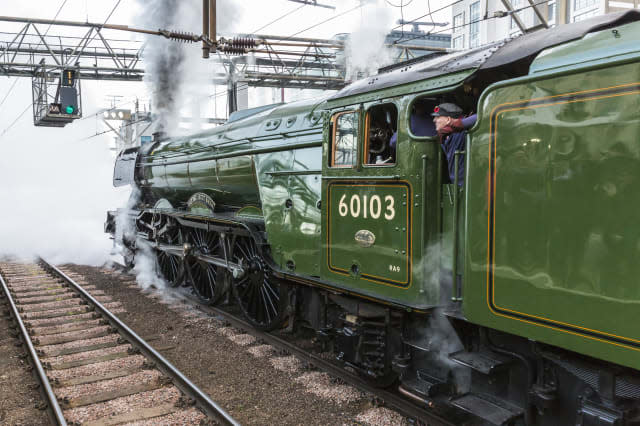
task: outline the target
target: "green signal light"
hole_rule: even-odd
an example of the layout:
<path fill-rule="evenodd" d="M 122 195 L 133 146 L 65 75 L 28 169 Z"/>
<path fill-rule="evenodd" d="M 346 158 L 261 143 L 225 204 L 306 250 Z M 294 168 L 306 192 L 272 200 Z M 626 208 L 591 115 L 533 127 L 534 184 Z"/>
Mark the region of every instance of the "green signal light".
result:
<path fill-rule="evenodd" d="M 68 106 L 65 108 L 65 112 L 68 114 L 70 114 L 74 113 L 75 109 L 73 106 Z"/>

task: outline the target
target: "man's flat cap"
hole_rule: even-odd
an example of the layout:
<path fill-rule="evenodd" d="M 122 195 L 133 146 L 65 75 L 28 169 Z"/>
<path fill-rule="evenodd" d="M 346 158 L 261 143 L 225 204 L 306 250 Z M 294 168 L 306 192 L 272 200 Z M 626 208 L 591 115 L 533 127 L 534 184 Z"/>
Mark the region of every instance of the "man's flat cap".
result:
<path fill-rule="evenodd" d="M 435 117 L 439 116 L 443 116 L 455 118 L 460 118 L 463 114 L 463 110 L 455 104 L 451 103 L 442 103 L 434 108 L 434 110 L 431 115 Z"/>

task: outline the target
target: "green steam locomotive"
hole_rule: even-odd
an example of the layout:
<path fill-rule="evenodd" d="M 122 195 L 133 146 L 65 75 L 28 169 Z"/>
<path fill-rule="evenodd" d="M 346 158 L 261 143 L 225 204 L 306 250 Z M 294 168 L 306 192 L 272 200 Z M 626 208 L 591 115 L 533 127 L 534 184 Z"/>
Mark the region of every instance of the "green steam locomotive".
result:
<path fill-rule="evenodd" d="M 267 331 L 282 327 L 313 329 L 346 365 L 383 386 L 394 385 L 415 403 L 438 407 L 481 424 L 536 424 L 625 425 L 640 422 L 640 283 L 640 228 L 638 222 L 640 167 L 640 12 L 631 10 L 531 34 L 471 50 L 423 58 L 357 82 L 324 99 L 267 106 L 234 113 L 226 125 L 192 136 L 156 141 L 148 147 L 125 150 L 117 157 L 114 185 L 132 184 L 140 191 L 140 200 L 131 211 L 109 212 L 105 230 L 117 235 L 131 256 L 145 244 L 156 252 L 160 271 L 171 286 L 190 284 L 203 303 L 235 302 L 254 326 Z M 466 148 L 454 154 L 464 168 L 449 178 L 447 159 L 434 129 L 414 127 L 414 122 L 447 101 L 479 117 L 466 136 Z M 132 226 L 118 233 L 118 217 L 126 217 Z"/>

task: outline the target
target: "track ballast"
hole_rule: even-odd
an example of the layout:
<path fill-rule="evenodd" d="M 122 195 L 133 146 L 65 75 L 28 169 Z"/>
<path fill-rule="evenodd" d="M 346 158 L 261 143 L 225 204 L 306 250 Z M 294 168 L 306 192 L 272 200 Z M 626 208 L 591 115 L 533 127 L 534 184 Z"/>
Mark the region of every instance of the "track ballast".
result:
<path fill-rule="evenodd" d="M 61 271 L 41 259 L 36 265 L 13 262 L 0 262 L 0 288 L 7 300 L 10 312 L 29 354 L 54 421 L 58 424 L 78 424 L 109 425 L 145 422 L 150 424 L 199 423 L 238 424 L 232 418 L 114 315 L 110 310 L 119 307 L 90 285 L 81 286 Z"/>

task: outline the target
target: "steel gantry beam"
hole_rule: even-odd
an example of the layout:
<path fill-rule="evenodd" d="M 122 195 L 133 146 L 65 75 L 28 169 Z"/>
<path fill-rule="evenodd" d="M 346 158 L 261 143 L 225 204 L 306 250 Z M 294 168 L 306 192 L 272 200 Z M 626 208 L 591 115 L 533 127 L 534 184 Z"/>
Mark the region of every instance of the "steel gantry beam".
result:
<path fill-rule="evenodd" d="M 133 28 L 121 25 L 0 16 L 0 21 L 23 25 L 18 32 L 0 32 L 0 75 L 30 77 L 43 72 L 52 78 L 63 69 L 75 69 L 80 80 L 105 80 L 138 81 L 143 80 L 144 70 L 141 63 L 144 53 L 144 45 L 139 42 L 107 39 L 103 34 L 103 30 L 119 30 L 181 39 L 185 41 L 213 43 L 210 39 L 192 34 L 177 33 L 164 30 L 155 31 Z M 339 89 L 345 85 L 344 40 L 253 34 L 244 35 L 228 40 L 216 40 L 217 49 L 213 60 L 221 64 L 227 80 L 222 83 L 242 81 L 253 87 Z M 394 50 L 398 59 L 410 57 L 409 51 L 438 51 L 447 49 L 417 45 L 396 44 L 387 46 Z M 77 31 L 83 31 L 77 37 L 57 35 L 44 35 L 40 29 L 42 25 L 73 28 Z M 222 82 L 223 77 L 216 75 L 213 81 Z"/>
<path fill-rule="evenodd" d="M 87 80 L 112 80 L 141 81 L 144 71 L 139 67 L 142 51 L 142 44 L 134 42 L 127 42 L 116 47 L 112 41 L 103 36 L 101 25 L 86 23 L 82 26 L 72 22 L 9 17 L 0 16 L 0 21 L 24 24 L 16 33 L 6 32 L 2 33 L 4 39 L 0 39 L 0 75 L 23 77 L 30 77 L 43 70 L 52 78 L 62 70 L 72 68 L 77 70 L 79 78 Z M 53 24 L 88 28 L 77 37 L 44 35 L 39 26 Z"/>

